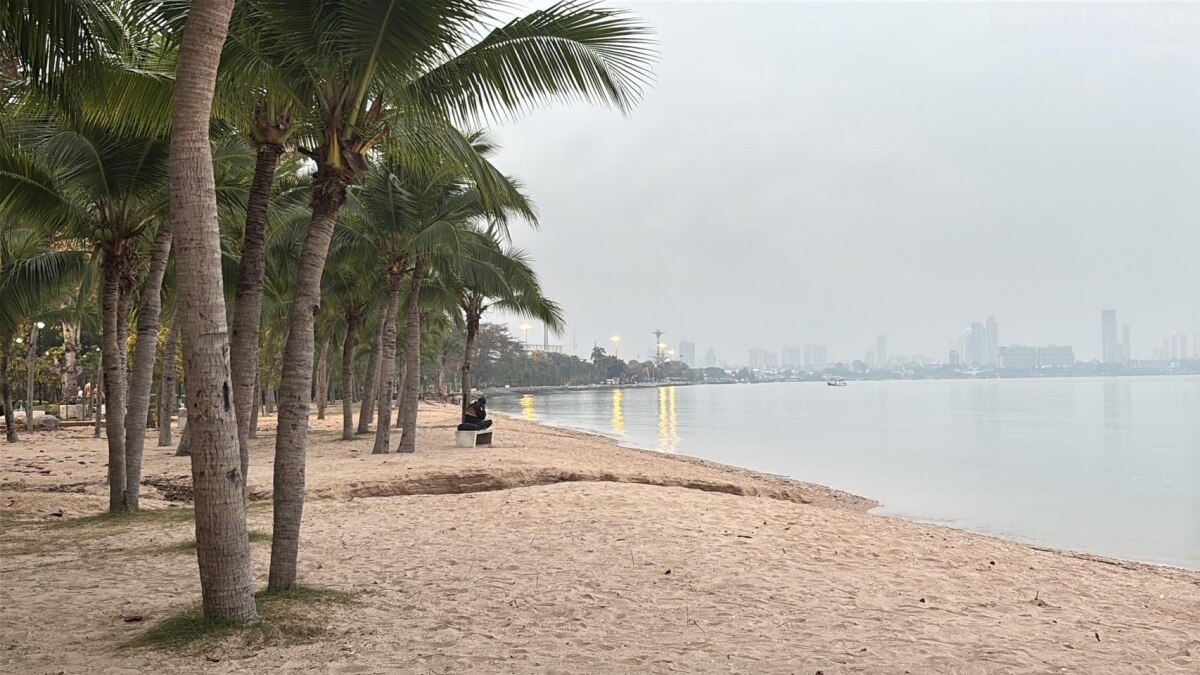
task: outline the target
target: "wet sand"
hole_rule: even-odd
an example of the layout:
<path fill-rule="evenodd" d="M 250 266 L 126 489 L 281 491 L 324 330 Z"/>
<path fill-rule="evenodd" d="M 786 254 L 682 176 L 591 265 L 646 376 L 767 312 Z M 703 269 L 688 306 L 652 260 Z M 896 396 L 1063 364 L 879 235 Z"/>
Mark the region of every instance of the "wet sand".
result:
<path fill-rule="evenodd" d="M 340 442 L 341 416 L 313 422 L 301 560 L 301 583 L 359 593 L 359 604 L 332 609 L 330 633 L 317 643 L 250 649 L 231 639 L 200 653 L 168 653 L 117 648 L 157 621 L 196 604 L 199 590 L 193 553 L 162 550 L 194 535 L 187 519 L 155 519 L 113 526 L 53 527 L 60 521 L 104 510 L 105 443 L 85 428 L 35 434 L 0 454 L 0 669 L 4 672 L 301 672 L 305 673 L 478 672 L 1081 673 L 1200 673 L 1200 573 L 1079 556 L 866 513 L 874 502 L 838 491 L 701 461 L 618 447 L 608 439 L 502 418 L 493 448 L 463 449 L 453 447 L 454 408 L 422 406 L 417 455 L 370 455 L 371 436 Z M 189 460 L 147 447 L 145 507 L 187 509 Z M 250 528 L 270 532 L 271 417 L 267 417 L 252 456 Z M 252 543 L 257 585 L 265 587 L 269 542 Z"/>

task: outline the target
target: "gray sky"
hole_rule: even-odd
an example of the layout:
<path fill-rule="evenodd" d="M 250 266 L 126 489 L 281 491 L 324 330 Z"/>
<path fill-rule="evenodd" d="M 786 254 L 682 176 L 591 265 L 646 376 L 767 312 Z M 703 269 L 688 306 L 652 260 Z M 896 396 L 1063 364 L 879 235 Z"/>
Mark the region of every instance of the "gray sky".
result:
<path fill-rule="evenodd" d="M 1200 332 L 1200 4 L 1001 4 L 733 2 L 617 3 L 633 9 L 655 27 L 662 43 L 655 84 L 631 116 L 578 106 L 539 112 L 497 130 L 505 147 L 497 163 L 526 182 L 541 213 L 542 231 L 516 231 L 517 243 L 531 253 L 550 293 L 566 307 L 570 326 L 561 341 L 570 350 L 574 336 L 582 353 L 616 333 L 623 337 L 621 357 L 647 356 L 657 326 L 673 346 L 684 338 L 732 363 L 743 363 L 748 348 L 825 343 L 838 359 L 862 358 L 878 334 L 887 335 L 889 352 L 944 358 L 949 338 L 991 314 L 1000 322 L 1001 344 L 1072 344 L 1079 359 L 1100 355 L 1100 309 L 1113 308 L 1131 328 L 1134 357 L 1147 358 L 1167 333 Z"/>

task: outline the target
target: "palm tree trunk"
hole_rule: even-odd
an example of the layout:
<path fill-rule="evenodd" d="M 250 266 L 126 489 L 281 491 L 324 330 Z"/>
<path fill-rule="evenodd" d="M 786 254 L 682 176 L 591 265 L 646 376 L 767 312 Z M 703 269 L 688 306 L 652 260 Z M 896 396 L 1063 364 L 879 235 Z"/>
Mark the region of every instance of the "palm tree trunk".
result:
<path fill-rule="evenodd" d="M 93 428 L 93 437 L 98 439 L 101 435 L 102 413 L 102 405 L 104 405 L 103 376 L 103 367 L 104 363 L 103 354 L 103 350 L 101 350 L 97 371 L 96 386 L 94 395 L 96 404 L 95 407 L 95 416 Z"/>
<path fill-rule="evenodd" d="M 474 315 L 468 315 L 466 325 L 466 332 L 463 362 L 461 369 L 461 403 L 462 421 L 465 421 L 465 414 L 472 388 L 471 373 L 471 367 L 474 351 L 474 345 L 479 328 L 480 318 Z"/>
<path fill-rule="evenodd" d="M 172 234 L 169 224 L 163 223 L 157 232 L 152 246 L 150 263 L 137 322 L 137 340 L 129 383 L 128 403 L 125 422 L 126 437 L 125 444 L 125 508 L 130 509 L 139 509 L 140 483 L 143 454 L 160 322 L 162 284 L 172 244 Z"/>
<path fill-rule="evenodd" d="M 79 388 L 79 378 L 80 368 L 78 364 L 79 339 L 78 338 L 79 328 L 70 322 L 64 321 L 62 325 L 63 342 L 63 354 L 60 364 L 60 383 L 62 391 L 63 404 L 76 399 Z"/>
<path fill-rule="evenodd" d="M 158 447 L 166 447 L 172 445 L 172 417 L 176 408 L 177 375 L 176 370 L 178 347 L 179 325 L 178 312 L 172 318 L 167 340 L 165 344 L 160 370 L 162 374 L 160 382 L 159 405 L 159 432 Z"/>
<path fill-rule="evenodd" d="M 386 327 L 386 320 L 381 317 L 373 338 L 370 356 L 363 391 L 363 398 L 356 434 L 367 434 L 372 420 L 376 400 L 382 355 L 384 331 Z"/>
<path fill-rule="evenodd" d="M 103 374 L 107 413 L 105 423 L 109 461 L 108 467 L 109 505 L 110 512 L 119 512 L 125 509 L 124 492 L 126 478 L 124 445 L 125 369 L 120 353 L 125 347 L 120 338 L 121 289 L 123 272 L 122 259 L 106 252 L 102 266 L 103 280 L 101 301 L 102 323 L 102 348 Z"/>
<path fill-rule="evenodd" d="M 397 402 L 396 429 L 402 429 L 403 425 L 403 416 L 400 412 L 407 407 L 407 391 L 406 386 L 408 374 L 407 351 L 399 359 L 398 370 L 399 368 L 399 375 L 397 380 L 398 398 Z"/>
<path fill-rule="evenodd" d="M 180 46 L 173 96 L 169 175 L 172 224 L 177 240 L 176 264 L 180 279 L 179 300 L 184 340 L 184 366 L 189 414 L 188 433 L 194 438 L 191 457 L 197 548 L 204 616 L 213 621 L 251 621 L 257 619 L 245 516 L 244 477 L 241 473 L 237 423 L 234 409 L 225 305 L 220 270 L 220 241 L 209 131 L 216 73 L 235 0 L 192 0 Z"/>
<path fill-rule="evenodd" d="M 274 386 L 267 386 L 265 394 L 265 410 L 266 414 L 275 414 L 276 410 L 276 390 Z"/>
<path fill-rule="evenodd" d="M 33 411 L 34 389 L 36 366 L 36 350 L 37 330 L 36 326 L 31 329 L 28 341 L 26 353 L 26 363 L 27 377 L 26 386 L 25 419 L 27 432 L 32 434 L 35 428 Z"/>
<path fill-rule="evenodd" d="M 320 305 L 320 282 L 337 217 L 346 197 L 347 178 L 333 169 L 321 166 L 313 179 L 312 217 L 298 262 L 294 299 L 290 310 L 283 353 L 273 482 L 274 524 L 268 586 L 270 590 L 289 590 L 296 586 L 299 537 L 304 501 L 307 433 L 314 350 L 314 319 Z"/>
<path fill-rule="evenodd" d="M 233 379 L 234 403 L 237 418 L 240 464 L 243 477 L 248 479 L 250 448 L 251 410 L 258 371 L 258 352 L 265 271 L 266 224 L 271 193 L 278 162 L 283 152 L 282 146 L 274 143 L 262 143 L 257 146 L 255 169 L 248 199 L 242 254 L 239 269 L 232 322 L 231 352 L 230 356 Z"/>
<path fill-rule="evenodd" d="M 0 345 L 0 402 L 3 406 L 6 429 L 6 442 L 15 443 L 19 441 L 19 436 L 16 428 L 15 417 L 13 411 L 10 384 L 8 377 L 8 371 L 10 350 L 6 339 L 5 344 Z"/>
<path fill-rule="evenodd" d="M 348 310 L 346 316 L 346 331 L 343 344 L 341 383 L 342 394 L 343 426 L 342 440 L 353 440 L 354 436 L 353 411 L 353 398 L 352 393 L 355 351 L 358 327 L 361 320 L 361 312 L 357 310 Z"/>
<path fill-rule="evenodd" d="M 329 370 L 328 353 L 331 340 L 327 336 L 322 338 L 317 367 L 317 384 L 316 389 L 317 419 L 321 420 L 325 419 L 325 412 L 327 404 L 330 375 Z"/>
<path fill-rule="evenodd" d="M 250 439 L 257 439 L 258 421 L 261 405 L 261 375 L 256 372 L 255 381 L 248 434 Z"/>
<path fill-rule="evenodd" d="M 378 418 L 372 454 L 387 454 L 390 449 L 391 406 L 396 374 L 395 360 L 397 338 L 396 323 L 398 316 L 401 274 L 393 271 L 389 276 L 389 302 L 383 321 L 382 351 L 378 381 Z"/>
<path fill-rule="evenodd" d="M 406 354 L 407 366 L 405 375 L 404 392 L 405 403 L 400 412 L 402 419 L 402 430 L 398 453 L 415 453 L 417 406 L 418 387 L 421 379 L 420 360 L 420 317 L 419 296 L 424 270 L 423 261 L 418 257 L 413 271 L 406 325 Z"/>

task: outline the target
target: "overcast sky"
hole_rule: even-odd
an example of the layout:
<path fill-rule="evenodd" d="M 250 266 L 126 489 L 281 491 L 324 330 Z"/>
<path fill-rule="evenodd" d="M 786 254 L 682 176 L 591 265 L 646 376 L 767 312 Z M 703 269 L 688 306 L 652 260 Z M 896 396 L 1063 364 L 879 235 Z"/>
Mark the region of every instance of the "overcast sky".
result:
<path fill-rule="evenodd" d="M 713 2 L 618 3 L 642 15 L 659 33 L 661 55 L 654 84 L 632 116 L 578 106 L 539 112 L 497 130 L 504 147 L 497 163 L 526 182 L 541 212 L 542 231 L 516 231 L 517 243 L 532 254 L 548 290 L 567 309 L 569 328 L 560 342 L 583 353 L 615 333 L 623 337 L 621 357 L 647 356 L 657 326 L 672 346 L 686 338 L 732 364 L 745 363 L 748 348 L 825 343 L 837 359 L 862 358 L 880 333 L 887 336 L 889 352 L 944 358 L 950 338 L 992 314 L 1000 322 L 1001 344 L 1071 344 L 1083 360 L 1100 355 L 1100 309 L 1113 308 L 1132 329 L 1133 356 L 1146 358 L 1170 331 L 1200 332 L 1200 4 L 1069 4 Z"/>

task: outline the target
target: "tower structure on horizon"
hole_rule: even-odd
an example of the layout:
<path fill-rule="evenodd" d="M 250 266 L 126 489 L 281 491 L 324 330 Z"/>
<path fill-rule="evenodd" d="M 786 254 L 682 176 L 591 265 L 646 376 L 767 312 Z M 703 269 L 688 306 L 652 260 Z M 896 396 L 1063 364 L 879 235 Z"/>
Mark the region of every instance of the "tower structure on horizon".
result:
<path fill-rule="evenodd" d="M 656 336 L 655 353 L 655 360 L 660 363 L 664 361 L 664 351 L 665 345 L 661 339 L 665 332 L 660 329 L 657 329 L 651 333 Z"/>

